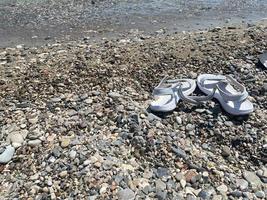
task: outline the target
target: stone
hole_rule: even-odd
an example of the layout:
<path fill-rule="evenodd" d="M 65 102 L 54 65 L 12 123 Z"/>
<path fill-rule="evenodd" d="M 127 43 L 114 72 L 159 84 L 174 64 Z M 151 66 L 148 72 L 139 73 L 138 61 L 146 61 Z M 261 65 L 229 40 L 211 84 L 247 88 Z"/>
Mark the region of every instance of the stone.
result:
<path fill-rule="evenodd" d="M 194 170 L 190 170 L 185 174 L 185 178 L 186 182 L 191 182 L 193 178 L 193 177 L 197 176 L 197 174 Z"/>
<path fill-rule="evenodd" d="M 175 176 L 175 177 L 177 181 L 181 181 L 183 178 L 185 181 L 185 178 L 183 174 L 181 173 L 177 173 Z"/>
<path fill-rule="evenodd" d="M 187 124 L 186 126 L 186 130 L 189 131 L 193 131 L 195 129 L 195 125 L 191 124 Z"/>
<path fill-rule="evenodd" d="M 193 78 L 191 79 L 196 79 L 198 75 L 198 74 L 192 71 L 189 72 L 189 77 Z"/>
<path fill-rule="evenodd" d="M 29 123 L 34 124 L 36 124 L 38 121 L 38 117 L 34 117 L 36 118 L 32 118 L 28 119 Z"/>
<path fill-rule="evenodd" d="M 75 150 L 71 150 L 69 154 L 69 155 L 71 159 L 75 159 L 77 152 Z"/>
<path fill-rule="evenodd" d="M 169 170 L 166 168 L 159 167 L 156 171 L 157 178 L 158 176 L 160 178 L 165 176 L 165 177 L 169 176 Z"/>
<path fill-rule="evenodd" d="M 229 121 L 225 121 L 224 124 L 229 127 L 232 127 L 234 125 L 233 122 Z"/>
<path fill-rule="evenodd" d="M 9 162 L 12 158 L 15 152 L 15 148 L 12 146 L 10 145 L 5 148 L 4 153 L 3 151 L 0 155 L 0 163 L 4 164 Z"/>
<path fill-rule="evenodd" d="M 199 197 L 204 200 L 210 199 L 210 193 L 209 192 L 205 190 L 201 190 L 198 195 L 198 197 Z"/>
<path fill-rule="evenodd" d="M 177 124 L 181 125 L 182 124 L 182 120 L 181 117 L 177 116 L 176 115 L 176 120 Z"/>
<path fill-rule="evenodd" d="M 265 197 L 265 193 L 262 191 L 258 191 L 254 194 L 259 198 L 264 199 Z"/>
<path fill-rule="evenodd" d="M 67 176 L 68 174 L 68 173 L 65 169 L 63 172 L 62 170 L 59 174 L 60 177 L 63 178 Z"/>
<path fill-rule="evenodd" d="M 223 194 L 227 192 L 228 191 L 228 187 L 224 184 L 221 185 L 216 188 L 219 192 Z"/>
<path fill-rule="evenodd" d="M 227 157 L 231 155 L 231 151 L 229 147 L 227 146 L 223 146 L 222 149 L 222 156 Z"/>
<path fill-rule="evenodd" d="M 52 149 L 52 152 L 53 156 L 57 157 L 56 158 L 60 157 L 61 154 L 60 149 L 59 147 L 56 147 Z"/>
<path fill-rule="evenodd" d="M 84 161 L 83 164 L 85 166 L 89 165 L 91 162 L 92 161 L 88 159 Z M 97 163 L 96 161 L 95 163 Z M 99 167 L 100 167 L 100 166 L 99 165 Z"/>
<path fill-rule="evenodd" d="M 120 190 L 117 195 L 118 195 L 118 199 L 121 200 L 134 200 L 135 196 L 135 194 L 131 189 L 127 188 L 127 189 Z"/>
<path fill-rule="evenodd" d="M 35 174 L 31 176 L 30 175 L 30 180 L 37 180 L 39 178 L 39 174 L 37 173 Z"/>
<path fill-rule="evenodd" d="M 12 146 L 15 148 L 21 147 L 23 145 L 20 143 L 12 143 Z"/>
<path fill-rule="evenodd" d="M 93 100 L 89 98 L 83 101 L 87 104 L 92 104 L 93 102 Z"/>
<path fill-rule="evenodd" d="M 60 102 L 61 100 L 61 98 L 55 97 L 53 98 L 51 98 L 50 101 L 54 103 Z"/>
<path fill-rule="evenodd" d="M 212 200 L 222 200 L 223 199 L 222 195 L 214 195 L 212 198 Z"/>
<path fill-rule="evenodd" d="M 248 182 L 246 180 L 242 179 L 236 179 L 236 184 L 237 188 L 239 188 L 241 190 L 245 190 L 248 186 Z"/>
<path fill-rule="evenodd" d="M 148 117 L 147 117 L 150 123 L 151 122 L 155 120 L 156 122 L 157 120 L 160 121 L 161 119 L 161 118 L 151 113 L 148 113 Z"/>
<path fill-rule="evenodd" d="M 205 171 L 202 173 L 203 178 L 208 178 L 209 176 L 209 172 Z"/>
<path fill-rule="evenodd" d="M 247 180 L 252 187 L 253 188 L 257 188 L 261 186 L 262 184 L 261 180 L 260 179 L 254 172 L 248 171 L 244 171 L 243 173 L 243 177 Z"/>
<path fill-rule="evenodd" d="M 157 179 L 155 183 L 156 187 L 156 191 L 161 190 L 162 191 L 166 189 L 166 184 L 162 181 L 159 179 Z"/>
<path fill-rule="evenodd" d="M 14 134 L 13 133 L 10 137 L 11 144 L 12 143 L 17 143 L 22 144 L 24 141 L 24 139 L 22 135 L 18 133 Z"/>
<path fill-rule="evenodd" d="M 50 186 L 54 185 L 53 184 L 52 178 L 50 177 L 48 177 L 47 181 L 47 185 Z"/>
<path fill-rule="evenodd" d="M 262 89 L 264 93 L 267 93 L 267 83 L 264 83 Z"/>
<path fill-rule="evenodd" d="M 32 147 L 34 147 L 39 145 L 43 142 L 41 140 L 37 139 L 33 140 L 28 141 L 28 145 Z"/>
<path fill-rule="evenodd" d="M 186 180 L 182 179 L 181 181 L 180 179 L 180 183 L 183 189 L 186 185 Z"/>
<path fill-rule="evenodd" d="M 100 194 L 102 194 L 106 192 L 109 185 L 107 183 L 103 183 L 99 191 Z"/>
<path fill-rule="evenodd" d="M 71 140 L 69 139 L 71 138 L 65 137 L 61 139 L 61 147 L 64 148 L 68 147 L 70 143 Z"/>
<path fill-rule="evenodd" d="M 90 196 L 89 195 L 88 200 L 97 200 L 98 196 L 99 195 L 92 195 L 94 196 Z"/>
<path fill-rule="evenodd" d="M 177 156 L 182 158 L 185 159 L 187 158 L 187 155 L 185 151 L 179 147 L 174 148 L 176 147 L 172 147 L 172 150 Z"/>
<path fill-rule="evenodd" d="M 115 99 L 116 98 L 122 97 L 121 96 L 119 93 L 115 92 L 110 92 L 109 91 L 108 96 Z"/>
<path fill-rule="evenodd" d="M 167 196 L 167 192 L 165 191 L 157 191 L 156 194 L 157 199 L 160 200 L 165 200 Z"/>
<path fill-rule="evenodd" d="M 238 198 L 242 196 L 242 192 L 237 190 L 238 191 L 234 191 L 230 193 L 231 196 L 236 197 Z"/>

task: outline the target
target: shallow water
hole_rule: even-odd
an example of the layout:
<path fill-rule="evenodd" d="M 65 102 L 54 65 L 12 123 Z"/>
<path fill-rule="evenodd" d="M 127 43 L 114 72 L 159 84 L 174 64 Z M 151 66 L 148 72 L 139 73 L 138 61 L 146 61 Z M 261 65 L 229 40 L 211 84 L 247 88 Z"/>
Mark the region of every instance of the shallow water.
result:
<path fill-rule="evenodd" d="M 155 33 L 155 31 L 162 29 L 166 32 L 203 29 L 228 24 L 252 23 L 267 17 L 267 0 L 168 0 L 66 0 L 60 0 L 56 1 L 48 0 L 0 0 L 0 47 L 22 43 L 33 45 L 46 43 L 46 37 L 50 40 L 65 39 L 67 38 L 72 39 L 83 37 L 89 37 L 92 39 L 98 39 L 104 37 L 112 37 L 131 32 L 134 30 L 147 34 Z M 96 1 L 93 5 L 90 3 Z"/>

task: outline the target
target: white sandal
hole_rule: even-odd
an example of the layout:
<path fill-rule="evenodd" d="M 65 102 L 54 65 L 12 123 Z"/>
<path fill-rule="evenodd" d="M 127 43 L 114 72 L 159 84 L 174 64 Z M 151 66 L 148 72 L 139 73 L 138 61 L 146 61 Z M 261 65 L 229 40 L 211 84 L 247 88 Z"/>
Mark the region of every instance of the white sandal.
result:
<path fill-rule="evenodd" d="M 210 74 L 203 74 L 198 76 L 197 81 L 198 86 L 202 92 L 203 92 L 208 95 L 206 99 L 204 100 L 206 100 L 210 99 L 214 97 L 218 100 L 225 111 L 233 115 L 246 115 L 252 113 L 254 110 L 253 104 L 247 99 L 248 95 L 248 93 L 243 85 L 236 81 L 233 77 L 229 76 L 216 75 Z"/>
<path fill-rule="evenodd" d="M 180 98 L 178 94 L 178 90 L 183 95 L 188 95 L 194 92 L 194 91 L 196 87 L 196 83 L 194 80 L 190 79 L 172 79 L 174 80 L 166 79 L 169 77 L 164 77 L 161 81 L 158 86 L 154 88 L 153 95 L 155 99 L 155 100 L 151 102 L 150 107 L 151 111 L 163 112 L 167 112 L 171 111 L 175 109 L 178 102 L 179 102 Z"/>
<path fill-rule="evenodd" d="M 259 59 L 262 64 L 266 69 L 267 67 L 267 52 L 262 54 L 259 56 Z"/>

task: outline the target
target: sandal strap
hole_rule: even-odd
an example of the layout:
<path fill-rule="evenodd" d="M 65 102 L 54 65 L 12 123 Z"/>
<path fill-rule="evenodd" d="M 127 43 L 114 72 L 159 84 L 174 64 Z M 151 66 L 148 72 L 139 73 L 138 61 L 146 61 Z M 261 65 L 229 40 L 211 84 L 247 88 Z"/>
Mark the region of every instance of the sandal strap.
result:
<path fill-rule="evenodd" d="M 227 101 L 239 101 L 237 102 L 244 101 L 248 96 L 248 92 L 247 92 L 245 87 L 234 79 L 232 76 L 228 75 L 227 75 L 225 80 L 219 82 L 216 86 L 220 94 L 226 102 Z M 224 91 L 223 89 L 226 84 L 230 84 L 234 86 L 235 86 L 238 91 L 238 93 L 234 94 L 229 93 Z"/>
<path fill-rule="evenodd" d="M 191 87 L 191 83 L 185 79 L 168 79 L 167 80 L 168 76 L 165 76 L 160 82 L 157 87 L 155 87 L 153 91 L 153 95 L 174 95 L 174 93 L 176 93 L 178 89 L 177 87 L 182 84 L 180 83 L 182 82 L 188 82 L 189 84 L 189 88 Z M 166 85 L 168 85 L 171 87 L 166 87 Z"/>
<path fill-rule="evenodd" d="M 197 105 L 203 103 L 205 101 L 211 100 L 213 97 L 216 91 L 216 88 L 214 88 L 212 93 L 210 95 L 206 96 L 191 96 L 184 94 L 180 86 L 178 89 L 178 96 L 184 101 L 188 103 L 189 103 Z"/>

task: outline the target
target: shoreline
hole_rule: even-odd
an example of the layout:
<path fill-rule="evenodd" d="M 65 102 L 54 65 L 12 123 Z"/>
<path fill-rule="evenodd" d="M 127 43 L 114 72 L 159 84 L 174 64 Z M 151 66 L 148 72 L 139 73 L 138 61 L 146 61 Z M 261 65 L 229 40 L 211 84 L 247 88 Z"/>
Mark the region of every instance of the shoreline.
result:
<path fill-rule="evenodd" d="M 264 0 L 255 0 L 248 2 L 236 0 L 232 2 L 221 0 L 195 2 L 197 1 L 184 1 L 168 0 L 164 1 L 150 0 L 143 1 L 139 0 L 129 1 L 130 0 L 108 1 L 78 1 L 66 0 L 62 2 L 45 1 L 40 3 L 21 3 L 22 1 L 16 1 L 9 3 L 4 3 L 0 4 L 0 47 L 14 46 L 24 44 L 28 46 L 39 46 L 58 41 L 63 40 L 67 41 L 80 39 L 84 38 L 92 42 L 97 42 L 102 40 L 102 38 L 113 39 L 120 38 L 121 36 L 139 34 L 153 36 L 165 34 L 172 34 L 175 32 L 203 30 L 218 26 L 231 26 L 253 24 L 267 17 L 267 5 Z"/>

